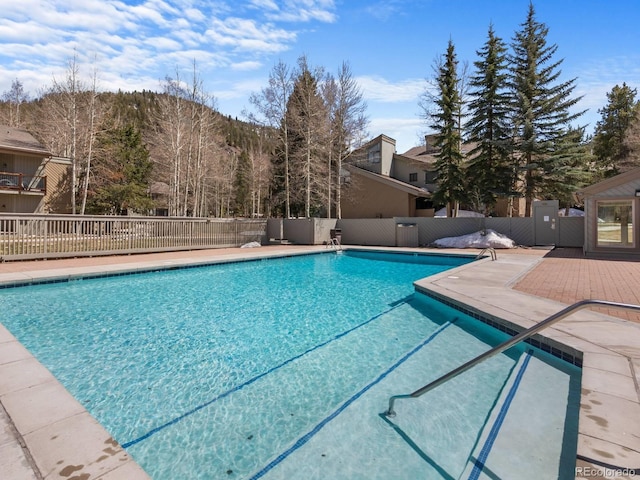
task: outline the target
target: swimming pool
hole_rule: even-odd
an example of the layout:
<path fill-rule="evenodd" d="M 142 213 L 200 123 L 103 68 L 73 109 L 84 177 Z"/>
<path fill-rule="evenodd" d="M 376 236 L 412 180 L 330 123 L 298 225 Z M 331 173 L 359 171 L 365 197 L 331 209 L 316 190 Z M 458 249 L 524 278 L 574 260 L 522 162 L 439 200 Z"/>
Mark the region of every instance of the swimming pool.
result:
<path fill-rule="evenodd" d="M 378 254 L 353 251 L 340 255 L 326 254 L 78 281 L 3 290 L 0 298 L 8 319 L 3 323 L 39 358 L 154 478 L 371 478 L 375 472 L 382 478 L 448 478 L 459 478 L 476 446 L 488 444 L 481 437 L 501 394 L 521 369 L 524 348 L 501 355 L 420 400 L 398 406 L 398 418 L 392 424 L 377 415 L 384 409 L 389 395 L 412 390 L 501 340 L 502 335 L 443 305 L 413 292 L 413 280 L 468 262 L 470 258 Z M 575 387 L 577 373 L 568 366 L 541 367 L 555 362 L 538 351 L 534 363 L 568 392 Z M 572 448 L 561 441 L 562 455 Z"/>

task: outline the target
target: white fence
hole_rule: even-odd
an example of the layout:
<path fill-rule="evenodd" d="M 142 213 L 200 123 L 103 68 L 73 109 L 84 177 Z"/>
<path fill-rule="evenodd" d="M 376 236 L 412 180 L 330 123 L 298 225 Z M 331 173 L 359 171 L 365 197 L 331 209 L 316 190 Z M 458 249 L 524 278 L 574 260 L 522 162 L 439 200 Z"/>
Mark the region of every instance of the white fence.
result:
<path fill-rule="evenodd" d="M 141 217 L 85 216 L 22 214 L 0 214 L 0 260 L 11 260 L 36 259 L 137 253 L 231 247 L 236 247 L 252 241 L 263 242 L 266 236 L 266 220 L 218 219 L 208 218 Z"/>

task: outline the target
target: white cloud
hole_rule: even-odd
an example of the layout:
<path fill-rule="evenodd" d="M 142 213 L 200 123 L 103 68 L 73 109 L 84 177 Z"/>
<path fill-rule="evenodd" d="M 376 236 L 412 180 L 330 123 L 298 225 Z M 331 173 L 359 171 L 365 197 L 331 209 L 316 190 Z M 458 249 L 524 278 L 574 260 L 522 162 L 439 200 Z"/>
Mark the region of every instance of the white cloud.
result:
<path fill-rule="evenodd" d="M 141 5 L 127 6 L 127 12 L 136 16 L 138 20 L 149 21 L 161 27 L 167 28 L 171 28 L 171 18 L 175 17 L 180 18 L 182 12 L 177 8 L 170 4 L 159 0 L 148 0 Z"/>
<path fill-rule="evenodd" d="M 267 13 L 267 18 L 275 21 L 298 22 L 305 22 L 318 21 L 326 23 L 332 23 L 336 21 L 337 17 L 335 13 L 335 4 L 333 0 L 284 0 L 282 7 L 273 13 Z M 265 1 L 255 2 L 256 3 L 270 5 L 271 7 L 275 6 L 275 2 Z"/>
<path fill-rule="evenodd" d="M 256 61 L 244 61 L 240 62 L 234 63 L 230 65 L 231 69 L 235 71 L 250 71 L 259 69 L 263 66 L 262 62 Z"/>
<path fill-rule="evenodd" d="M 260 9 L 262 9 L 272 11 L 277 11 L 280 9 L 279 8 L 275 1 L 271 0 L 251 0 L 249 3 L 254 7 Z"/>
<path fill-rule="evenodd" d="M 207 18 L 201 10 L 194 8 L 187 8 L 183 10 L 185 18 L 191 22 L 195 22 L 204 23 Z"/>
<path fill-rule="evenodd" d="M 6 75 L 0 77 L 0 91 L 9 88 L 12 80 L 19 76 L 28 88 L 25 77 L 42 78 L 41 72 L 46 72 L 46 78 L 50 80 L 52 72 L 64 72 L 68 61 L 75 56 L 81 65 L 95 62 L 98 69 L 109 73 L 105 78 L 105 88 L 122 88 L 122 82 L 115 81 L 119 74 L 126 79 L 138 78 L 148 89 L 148 80 L 191 65 L 194 60 L 204 68 L 225 67 L 237 72 L 259 69 L 262 65 L 264 55 L 282 52 L 290 48 L 297 39 L 296 32 L 282 28 L 271 21 L 266 21 L 263 11 L 278 11 L 278 3 L 270 0 L 255 0 L 252 5 L 261 9 L 254 17 L 240 16 L 246 13 L 246 5 L 228 5 L 223 2 L 214 3 L 198 0 L 146 0 L 133 5 L 117 0 L 22 0 L 11 4 L 11 9 L 5 9 L 0 20 L 0 62 Z M 303 1 L 307 7 L 327 6 L 326 2 Z M 26 75 L 32 69 L 38 73 Z M 230 11 L 236 16 L 227 17 Z"/>
<path fill-rule="evenodd" d="M 387 1 L 378 2 L 368 5 L 365 10 L 368 14 L 379 20 L 385 21 L 390 18 L 399 14 L 400 10 L 400 6 L 397 1 L 391 0 L 385 0 Z"/>
<path fill-rule="evenodd" d="M 50 39 L 52 35 L 56 35 L 56 31 L 52 29 L 33 22 L 28 22 L 22 23 L 9 20 L 0 20 L 0 42 L 29 42 L 31 43 L 44 41 Z M 10 54 L 12 50 L 5 50 L 4 54 Z"/>
<path fill-rule="evenodd" d="M 396 140 L 396 149 L 399 153 L 403 153 L 410 149 L 422 143 L 422 133 L 425 129 L 424 122 L 417 118 L 411 119 L 412 118 L 375 117 L 370 120 L 369 130 L 372 137 L 384 134 Z"/>
<path fill-rule="evenodd" d="M 393 83 L 379 76 L 359 76 L 356 79 L 363 92 L 363 96 L 368 100 L 372 101 L 388 103 L 417 101 L 420 95 L 424 90 L 426 86 L 425 80 L 419 79 L 408 79 Z"/>
<path fill-rule="evenodd" d="M 144 43 L 152 47 L 157 50 L 175 51 L 182 48 L 181 44 L 175 40 L 171 38 L 164 37 L 158 36 L 160 37 L 149 37 L 144 40 Z"/>
<path fill-rule="evenodd" d="M 174 30 L 172 33 L 176 40 L 180 42 L 183 47 L 187 47 L 192 48 L 196 47 L 205 43 L 206 38 L 204 34 L 197 31 L 191 30 L 185 28 Z"/>
<path fill-rule="evenodd" d="M 213 92 L 216 98 L 227 101 L 232 100 L 244 99 L 248 98 L 251 93 L 260 91 L 265 86 L 265 80 L 260 78 L 253 78 L 242 81 L 234 82 L 230 85 L 225 85 L 218 88 L 214 87 Z"/>
<path fill-rule="evenodd" d="M 218 45 L 224 47 L 228 47 L 255 52 L 278 52 L 287 49 L 289 44 L 295 40 L 296 34 L 283 29 L 277 28 L 270 24 L 259 24 L 252 19 L 246 19 L 233 17 L 222 20 L 220 19 L 212 19 L 211 26 L 207 32 L 207 36 Z"/>
<path fill-rule="evenodd" d="M 214 3 L 200 0 L 143 0 L 134 4 L 117 0 L 20 0 L 3 11 L 3 17 L 0 21 L 0 59 L 9 71 L 16 71 L 17 61 L 28 56 L 31 65 L 44 64 L 60 65 L 76 53 L 81 62 L 96 56 L 102 58 L 105 65 L 116 66 L 117 70 L 132 69 L 136 71 L 161 65 L 163 59 L 173 61 L 177 58 L 193 56 L 204 59 L 215 59 L 218 65 L 224 64 L 236 71 L 257 69 L 264 61 L 255 57 L 288 50 L 297 41 L 297 32 L 277 25 L 285 18 L 277 16 L 285 12 L 287 21 L 307 22 L 312 21 L 334 21 L 334 0 L 255 0 L 242 4 L 219 1 Z M 252 10 L 251 16 L 246 16 L 248 10 Z M 277 15 L 267 18 L 267 13 Z M 0 89 L 4 82 L 0 78 Z"/>
<path fill-rule="evenodd" d="M 589 111 L 574 123 L 581 125 L 589 124 L 588 133 L 592 133 L 596 123 L 600 118 L 598 111 L 608 103 L 607 96 L 616 85 L 622 85 L 623 81 L 633 88 L 640 84 L 640 55 L 624 56 L 590 57 L 589 63 L 577 68 L 575 75 L 577 79 L 574 95 L 583 97 L 572 111 L 576 112 L 587 109 Z"/>

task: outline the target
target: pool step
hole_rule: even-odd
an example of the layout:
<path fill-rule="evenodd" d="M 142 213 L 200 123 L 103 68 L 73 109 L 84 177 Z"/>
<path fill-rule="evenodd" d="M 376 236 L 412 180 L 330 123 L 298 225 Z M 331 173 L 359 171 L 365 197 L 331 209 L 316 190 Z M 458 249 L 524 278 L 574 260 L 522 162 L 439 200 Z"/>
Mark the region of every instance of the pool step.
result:
<path fill-rule="evenodd" d="M 389 419 L 382 415 L 392 394 L 412 390 L 429 380 L 429 376 L 437 377 L 458 365 L 464 355 L 471 357 L 488 347 L 478 340 L 477 345 L 466 346 L 466 351 L 455 351 L 455 345 L 462 345 L 461 337 L 468 335 L 452 324 L 441 329 L 428 343 L 383 377 L 379 382 L 373 381 L 332 413 L 251 478 L 284 479 L 294 478 L 317 479 L 331 478 L 362 479 L 412 478 L 455 479 L 464 468 L 468 456 L 489 413 L 512 370 L 515 360 L 505 355 L 494 357 L 477 368 L 473 375 L 464 374 L 438 389 L 418 399 L 396 403 L 397 418 Z M 469 413 L 470 403 L 473 414 Z"/>
<path fill-rule="evenodd" d="M 571 397 L 579 394 L 579 385 L 573 384 L 570 376 L 545 362 L 543 353 L 530 351 L 522 354 L 489 417 L 469 458 L 467 466 L 459 479 L 470 480 L 505 478 L 516 478 L 523 480 L 549 478 L 574 478 L 577 427 L 577 419 L 568 411 L 567 404 Z"/>

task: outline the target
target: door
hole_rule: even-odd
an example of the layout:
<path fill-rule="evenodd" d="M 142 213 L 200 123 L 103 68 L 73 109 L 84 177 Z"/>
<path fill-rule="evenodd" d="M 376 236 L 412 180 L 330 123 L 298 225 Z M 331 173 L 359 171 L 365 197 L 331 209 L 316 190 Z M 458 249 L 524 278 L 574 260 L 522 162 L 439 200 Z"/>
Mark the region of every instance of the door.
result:
<path fill-rule="evenodd" d="M 534 227 L 535 241 L 535 245 L 556 245 L 558 242 L 558 215 L 559 203 L 556 199 L 551 201 L 537 201 L 533 202 Z"/>

